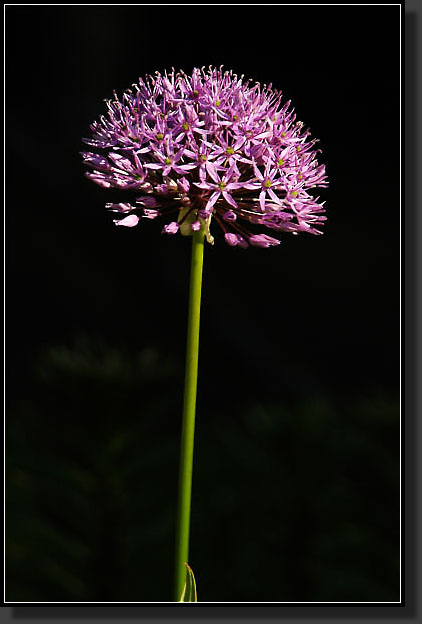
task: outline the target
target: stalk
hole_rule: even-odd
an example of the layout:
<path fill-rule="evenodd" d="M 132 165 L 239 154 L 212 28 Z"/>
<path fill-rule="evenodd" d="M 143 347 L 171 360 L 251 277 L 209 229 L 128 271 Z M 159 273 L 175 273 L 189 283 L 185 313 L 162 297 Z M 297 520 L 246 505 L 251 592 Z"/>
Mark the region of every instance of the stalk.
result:
<path fill-rule="evenodd" d="M 186 363 L 181 440 L 179 479 L 179 487 L 176 526 L 176 540 L 174 601 L 180 601 L 186 579 L 186 567 L 184 563 L 188 563 L 192 480 L 195 420 L 198 368 L 199 338 L 200 315 L 204 238 L 204 232 L 202 227 L 201 230 L 193 233 L 192 240 L 191 270 L 190 279 Z"/>

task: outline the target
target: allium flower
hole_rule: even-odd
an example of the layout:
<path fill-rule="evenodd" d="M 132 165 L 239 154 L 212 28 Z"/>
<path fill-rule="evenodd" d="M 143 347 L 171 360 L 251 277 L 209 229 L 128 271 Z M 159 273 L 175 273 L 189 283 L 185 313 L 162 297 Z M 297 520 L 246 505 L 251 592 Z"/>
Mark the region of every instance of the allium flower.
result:
<path fill-rule="evenodd" d="M 189 235 L 203 226 L 208 242 L 214 242 L 210 229 L 213 219 L 223 229 L 225 241 L 230 245 L 245 248 L 249 245 L 267 247 L 279 244 L 279 240 L 260 231 L 259 225 L 277 232 L 322 234 L 319 228 L 325 220 L 324 203 L 310 193 L 311 189 L 328 186 L 324 166 L 317 163 L 316 139 L 309 140 L 310 131 L 297 121 L 289 102 L 281 104 L 281 93 L 269 86 L 246 81 L 231 72 L 210 67 L 208 71 L 195 68 L 190 76 L 181 71 L 147 76 L 124 93 L 120 101 L 114 92 L 114 99 L 107 101 L 108 115 L 91 125 L 92 136 L 83 141 L 103 153 L 82 152 L 85 163 L 91 170 L 85 174 L 100 186 L 126 191 L 124 203 L 106 203 L 106 209 L 125 215 L 113 221 L 119 226 L 134 227 L 142 219 L 152 219 L 162 216 L 169 220 L 162 229 L 163 233 Z M 132 192 L 140 196 L 131 201 L 127 194 Z"/>

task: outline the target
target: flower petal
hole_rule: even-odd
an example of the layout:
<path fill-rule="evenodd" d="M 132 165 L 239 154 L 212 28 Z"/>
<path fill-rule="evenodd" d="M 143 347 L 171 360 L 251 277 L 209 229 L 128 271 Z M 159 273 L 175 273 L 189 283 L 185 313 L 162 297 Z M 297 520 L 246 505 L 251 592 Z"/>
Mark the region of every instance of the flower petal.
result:
<path fill-rule="evenodd" d="M 254 235 L 250 236 L 248 240 L 251 245 L 259 247 L 267 247 L 279 245 L 280 241 L 264 234 Z"/>
<path fill-rule="evenodd" d="M 231 246 L 237 246 L 238 244 L 238 239 L 236 234 L 232 233 L 226 233 L 224 236 L 226 242 Z"/>
<path fill-rule="evenodd" d="M 134 214 L 132 214 L 120 220 L 114 220 L 114 223 L 119 226 L 132 227 L 136 226 L 137 225 L 139 221 L 139 217 Z"/>
<path fill-rule="evenodd" d="M 179 228 L 179 224 L 176 222 L 172 222 L 170 223 L 165 225 L 162 230 L 162 233 L 171 234 L 175 234 L 178 232 Z"/>

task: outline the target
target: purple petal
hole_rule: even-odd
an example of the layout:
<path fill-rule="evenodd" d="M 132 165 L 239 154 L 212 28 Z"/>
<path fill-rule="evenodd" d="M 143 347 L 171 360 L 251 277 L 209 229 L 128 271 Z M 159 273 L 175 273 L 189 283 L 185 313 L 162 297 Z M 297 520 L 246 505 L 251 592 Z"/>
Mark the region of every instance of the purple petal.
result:
<path fill-rule="evenodd" d="M 259 180 L 264 180 L 264 176 L 261 173 L 257 167 L 255 162 L 253 162 L 253 166 L 255 175 L 258 179 Z"/>
<path fill-rule="evenodd" d="M 194 182 L 193 184 L 199 188 L 204 189 L 208 189 L 210 188 L 210 184 L 206 182 L 202 182 L 200 183 Z"/>
<path fill-rule="evenodd" d="M 237 217 L 237 215 L 232 211 L 228 211 L 224 213 L 223 218 L 226 222 L 232 222 L 236 221 Z"/>
<path fill-rule="evenodd" d="M 265 199 L 266 191 L 264 190 L 263 189 L 260 193 L 259 197 L 259 201 L 262 212 L 265 212 Z"/>
<path fill-rule="evenodd" d="M 136 208 L 129 203 L 108 203 L 105 205 L 106 209 L 116 212 L 122 213 L 131 211 L 132 210 Z"/>
<path fill-rule="evenodd" d="M 210 162 L 207 162 L 206 168 L 210 176 L 214 181 L 217 185 L 220 181 L 220 179 L 215 168 L 214 164 Z"/>
<path fill-rule="evenodd" d="M 249 237 L 249 243 L 254 246 L 266 248 L 265 247 L 275 246 L 280 244 L 280 241 L 264 234 L 258 235 L 253 235 Z"/>
<path fill-rule="evenodd" d="M 269 188 L 268 191 L 269 194 L 272 199 L 278 204 L 282 204 L 282 202 L 281 200 L 271 188 Z"/>
<path fill-rule="evenodd" d="M 165 225 L 162 230 L 162 233 L 171 234 L 175 234 L 178 232 L 179 228 L 179 224 L 176 222 L 172 222 L 170 223 Z"/>
<path fill-rule="evenodd" d="M 158 210 L 149 209 L 145 208 L 147 209 L 144 209 L 143 214 L 144 218 L 153 219 L 155 219 L 160 214 Z"/>
<path fill-rule="evenodd" d="M 233 233 L 226 233 L 224 237 L 225 237 L 225 241 L 231 246 L 237 246 L 239 242 L 238 239 L 237 235 Z"/>
<path fill-rule="evenodd" d="M 237 235 L 238 242 L 238 246 L 244 249 L 246 249 L 249 245 L 247 241 L 240 235 Z"/>
<path fill-rule="evenodd" d="M 100 186 L 104 188 L 111 188 L 112 184 L 111 184 L 110 180 L 103 175 L 99 173 L 85 173 L 85 176 Z"/>
<path fill-rule="evenodd" d="M 92 153 L 88 152 L 80 152 L 84 159 L 84 164 L 97 169 L 101 171 L 109 171 L 111 168 L 109 163 L 107 159 L 97 154 Z"/>
<path fill-rule="evenodd" d="M 213 193 L 208 201 L 207 206 L 206 204 L 205 211 L 209 212 L 216 202 L 220 195 L 221 194 L 220 191 Z"/>
<path fill-rule="evenodd" d="M 196 163 L 194 164 L 184 164 L 179 166 L 179 168 L 183 171 L 187 171 L 198 168 Z"/>
<path fill-rule="evenodd" d="M 136 197 L 136 202 L 140 204 L 149 208 L 153 208 L 157 206 L 159 204 L 158 203 L 154 197 L 148 196 L 141 196 L 137 198 Z"/>
<path fill-rule="evenodd" d="M 252 180 L 251 180 L 240 183 L 233 183 L 233 187 L 237 189 L 237 185 L 239 184 L 239 188 L 241 188 L 249 190 L 253 190 L 259 188 L 261 188 L 261 184 L 258 182 L 252 182 Z"/>
<path fill-rule="evenodd" d="M 232 207 L 237 208 L 238 208 L 238 206 L 236 202 L 228 192 L 224 191 L 223 190 L 222 194 L 227 203 L 229 203 Z"/>
<path fill-rule="evenodd" d="M 183 177 L 178 180 L 177 181 L 177 185 L 179 192 L 186 193 L 188 192 L 190 188 L 190 184 L 188 180 L 184 177 Z"/>
<path fill-rule="evenodd" d="M 114 220 L 114 223 L 119 226 L 133 227 L 137 225 L 139 221 L 139 217 L 133 214 L 132 214 L 120 220 Z"/>
<path fill-rule="evenodd" d="M 207 219 L 212 215 L 212 210 L 201 209 L 199 210 L 198 211 L 198 217 L 201 219 L 205 221 Z"/>
<path fill-rule="evenodd" d="M 132 172 L 134 169 L 134 164 L 128 159 L 124 157 L 121 154 L 113 152 L 109 154 L 109 157 L 113 162 L 116 166 L 125 171 Z"/>

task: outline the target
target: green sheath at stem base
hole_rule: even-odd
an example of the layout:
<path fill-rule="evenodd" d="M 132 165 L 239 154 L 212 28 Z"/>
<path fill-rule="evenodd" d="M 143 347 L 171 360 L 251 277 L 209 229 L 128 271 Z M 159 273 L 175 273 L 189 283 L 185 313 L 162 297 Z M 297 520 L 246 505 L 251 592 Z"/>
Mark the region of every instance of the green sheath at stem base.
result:
<path fill-rule="evenodd" d="M 188 563 L 192 477 L 197 384 L 198 370 L 199 335 L 201 295 L 204 242 L 204 233 L 202 228 L 199 232 L 193 232 L 189 302 L 186 365 L 183 411 L 179 481 L 179 494 L 176 525 L 175 593 L 174 600 L 179 601 L 182 594 L 186 578 L 186 567 L 184 563 Z"/>

